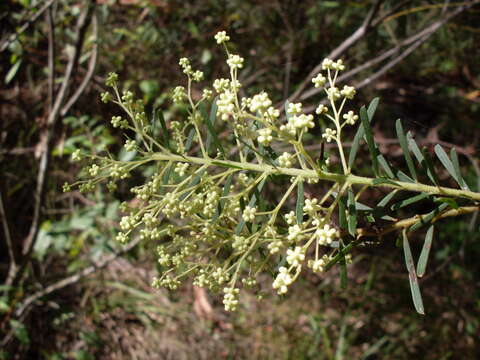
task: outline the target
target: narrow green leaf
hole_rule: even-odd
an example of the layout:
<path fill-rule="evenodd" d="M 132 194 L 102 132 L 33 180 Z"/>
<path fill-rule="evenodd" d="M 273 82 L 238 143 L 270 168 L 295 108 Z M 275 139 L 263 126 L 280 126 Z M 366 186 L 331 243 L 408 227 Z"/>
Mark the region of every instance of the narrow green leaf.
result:
<path fill-rule="evenodd" d="M 173 171 L 174 165 L 172 164 L 170 164 L 166 170 L 164 172 L 162 178 L 162 185 L 167 185 L 169 181 L 171 175 Z M 167 188 L 162 186 L 160 190 L 160 194 L 164 194 L 167 190 Z"/>
<path fill-rule="evenodd" d="M 359 211 L 369 211 L 373 210 L 372 208 L 364 204 L 359 202 L 355 202 L 356 210 Z"/>
<path fill-rule="evenodd" d="M 447 203 L 443 203 L 439 205 L 439 206 L 429 213 L 422 216 L 421 219 L 409 228 L 409 232 L 413 232 L 413 231 L 417 230 L 424 225 L 430 223 L 431 220 L 436 216 L 443 212 L 449 205 Z"/>
<path fill-rule="evenodd" d="M 236 137 L 242 144 L 246 146 L 246 148 L 245 155 L 248 156 L 249 152 L 254 153 L 258 155 L 269 164 L 276 168 L 277 166 L 274 160 L 276 159 L 271 156 L 272 153 L 268 152 L 266 152 L 264 147 L 260 144 L 259 149 L 262 151 L 257 151 L 256 149 L 246 142 L 240 137 Z"/>
<path fill-rule="evenodd" d="M 342 251 L 344 248 L 341 244 L 339 248 L 343 255 L 342 256 L 340 260 L 340 281 L 341 287 L 342 289 L 346 289 L 348 285 L 347 263 L 345 256 Z"/>
<path fill-rule="evenodd" d="M 210 116 L 204 116 L 205 122 L 207 126 L 208 133 L 206 143 L 207 150 L 209 153 L 212 149 L 212 145 L 211 147 L 212 141 L 215 146 L 215 150 L 220 151 L 224 155 L 225 153 L 214 127 L 216 117 L 217 109 L 216 99 L 212 104 L 211 110 L 210 112 Z"/>
<path fill-rule="evenodd" d="M 194 176 L 188 185 L 187 189 L 190 188 L 194 187 L 200 183 L 202 177 L 206 170 L 207 169 L 203 169 Z M 192 191 L 187 191 L 180 196 L 180 200 L 184 200 L 191 192 Z"/>
<path fill-rule="evenodd" d="M 422 150 L 429 176 L 435 185 L 439 186 L 439 181 L 434 168 L 433 162 L 431 158 L 427 147 L 423 147 Z"/>
<path fill-rule="evenodd" d="M 431 225 L 427 231 L 425 239 L 419 259 L 417 265 L 417 276 L 419 277 L 423 277 L 425 273 L 428 260 L 430 251 L 431 249 L 434 229 L 434 225 Z"/>
<path fill-rule="evenodd" d="M 422 167 L 427 174 L 427 175 L 433 183 L 437 185 L 436 178 L 430 169 L 425 158 L 423 153 L 419 148 L 412 136 L 411 132 L 408 132 L 407 135 L 408 146 L 416 158 L 418 162 Z"/>
<path fill-rule="evenodd" d="M 349 187 L 348 192 L 348 229 L 349 233 L 353 236 L 355 236 L 356 232 L 357 222 L 357 217 L 355 201 L 355 197 L 353 191 L 351 187 Z"/>
<path fill-rule="evenodd" d="M 369 105 L 368 108 L 367 112 L 370 124 L 372 122 L 374 114 L 375 114 L 379 101 L 380 98 L 377 97 L 372 100 Z"/>
<path fill-rule="evenodd" d="M 174 167 L 171 163 L 165 171 L 162 177 L 162 185 L 167 185 L 170 178 L 173 168 Z"/>
<path fill-rule="evenodd" d="M 397 183 L 389 179 L 385 178 L 375 178 L 374 180 L 373 178 L 372 184 L 374 185 L 389 184 L 394 185 L 398 185 Z"/>
<path fill-rule="evenodd" d="M 398 190 L 394 190 L 388 194 L 378 203 L 376 207 L 378 207 L 382 208 L 386 206 L 392 199 L 396 194 L 397 194 Z"/>
<path fill-rule="evenodd" d="M 348 167 L 351 168 L 354 162 L 360 144 L 360 140 L 363 138 L 364 134 L 363 126 L 361 124 L 358 128 L 352 143 L 352 145 L 350 149 L 348 163 Z"/>
<path fill-rule="evenodd" d="M 284 106 L 285 113 L 287 121 L 289 120 L 291 116 L 288 111 L 289 103 L 288 99 L 287 101 L 286 99 Z"/>
<path fill-rule="evenodd" d="M 348 228 L 347 219 L 346 208 L 347 210 L 347 201 L 345 196 L 342 196 L 339 201 L 338 203 L 339 217 L 339 225 L 341 229 L 346 229 Z"/>
<path fill-rule="evenodd" d="M 360 110 L 360 116 L 363 128 L 365 132 L 365 139 L 370 153 L 374 172 L 376 176 L 379 176 L 379 172 L 377 155 L 378 151 L 375 145 L 372 131 L 368 117 L 367 111 L 363 105 Z"/>
<path fill-rule="evenodd" d="M 461 174 L 459 162 L 457 153 L 454 147 L 452 147 L 450 152 L 450 156 L 455 172 L 457 175 L 459 181 L 460 181 L 459 185 L 460 185 L 462 189 L 470 191 L 470 189 L 463 178 Z"/>
<path fill-rule="evenodd" d="M 195 128 L 193 127 L 192 127 L 189 132 L 188 135 L 185 145 L 185 153 L 189 153 L 188 152 L 191 148 L 195 134 L 196 134 Z"/>
<path fill-rule="evenodd" d="M 227 162 L 222 161 L 212 160 L 211 164 L 214 165 L 216 165 L 222 167 L 236 169 L 242 170 L 244 169 L 240 166 L 235 165 Z"/>
<path fill-rule="evenodd" d="M 17 60 L 9 70 L 6 76 L 5 77 L 5 83 L 6 85 L 10 83 L 13 79 L 17 73 L 19 69 L 22 62 L 22 60 Z"/>
<path fill-rule="evenodd" d="M 397 210 L 404 207 L 414 203 L 422 200 L 429 197 L 430 195 L 426 193 L 422 193 L 417 195 L 416 195 L 400 201 L 392 205 L 391 208 L 393 210 Z"/>
<path fill-rule="evenodd" d="M 381 166 L 385 172 L 388 177 L 392 179 L 395 178 L 395 175 L 394 175 L 390 166 L 387 161 L 382 154 L 379 154 L 377 157 L 378 162 Z"/>
<path fill-rule="evenodd" d="M 399 180 L 406 182 L 414 183 L 414 180 L 400 170 L 397 171 L 397 176 Z"/>
<path fill-rule="evenodd" d="M 455 199 L 447 197 L 436 197 L 434 200 L 435 203 L 445 203 L 449 206 L 454 209 L 458 209 L 459 207 L 458 203 L 455 200 Z"/>
<path fill-rule="evenodd" d="M 262 190 L 265 184 L 267 178 L 264 178 L 257 186 L 255 189 L 254 193 L 251 198 L 248 205 L 251 207 L 255 206 L 257 202 L 257 195 L 255 194 L 259 194 Z M 236 235 L 240 235 L 245 225 L 245 221 L 242 218 L 235 228 L 235 233 Z M 240 198 L 241 204 L 242 206 L 242 198 Z M 246 207 L 243 207 L 242 212 L 243 210 Z"/>
<path fill-rule="evenodd" d="M 364 137 L 365 132 L 362 124 L 360 124 L 355 135 L 352 145 L 350 149 L 348 163 L 348 167 L 351 168 L 353 164 L 356 157 L 361 139 Z M 369 122 L 371 123 L 377 107 L 379 102 L 379 98 L 374 98 L 370 103 L 367 112 Z"/>
<path fill-rule="evenodd" d="M 158 119 L 160 123 L 161 127 L 161 134 L 163 145 L 167 147 L 171 152 L 173 150 L 172 149 L 170 145 L 169 137 L 170 137 L 168 129 L 162 112 L 160 108 L 155 113 L 155 118 L 154 120 Z"/>
<path fill-rule="evenodd" d="M 461 182 L 458 175 L 460 175 L 461 179 L 461 175 L 456 173 L 455 169 L 452 162 L 445 151 L 444 150 L 438 143 L 434 148 L 436 154 L 438 158 L 443 165 L 451 176 L 454 178 L 457 183 L 461 186 Z"/>
<path fill-rule="evenodd" d="M 226 200 L 225 198 L 229 195 L 233 178 L 234 174 L 230 174 L 225 181 L 225 182 L 222 193 L 217 210 L 213 218 L 213 221 L 216 221 L 221 214 L 223 210 Z"/>
<path fill-rule="evenodd" d="M 409 171 L 414 180 L 417 181 L 417 176 L 415 167 L 412 160 L 408 146 L 406 137 L 400 120 L 399 118 L 396 122 L 396 128 L 397 136 L 399 140 Z"/>
<path fill-rule="evenodd" d="M 422 298 L 418 282 L 417 276 L 415 271 L 415 267 L 407 235 L 406 229 L 404 229 L 402 233 L 403 235 L 403 246 L 406 265 L 408 272 L 410 285 L 412 296 L 413 301 L 415 308 L 418 313 L 423 315 L 425 314 L 424 309 Z"/>
<path fill-rule="evenodd" d="M 297 224 L 301 224 L 303 221 L 303 217 L 304 197 L 304 189 L 303 180 L 300 180 L 300 181 L 297 186 L 297 195 L 296 210 L 296 214 Z"/>
<path fill-rule="evenodd" d="M 373 210 L 372 214 L 374 217 L 389 221 L 396 221 L 396 219 L 386 214 L 387 211 L 386 206 L 393 198 L 396 194 L 397 194 L 398 190 L 394 190 L 388 194 L 377 204 Z"/>

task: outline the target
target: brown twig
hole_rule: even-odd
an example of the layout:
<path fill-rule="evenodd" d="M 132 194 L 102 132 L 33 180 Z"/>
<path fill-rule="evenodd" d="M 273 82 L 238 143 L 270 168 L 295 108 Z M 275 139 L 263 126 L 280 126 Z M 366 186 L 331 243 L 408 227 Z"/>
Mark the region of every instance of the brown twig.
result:
<path fill-rule="evenodd" d="M 451 19 L 480 1 L 476 0 L 472 2 L 472 4 L 457 8 L 415 34 L 402 41 L 397 45 L 360 65 L 338 77 L 337 82 L 340 83 L 349 79 L 358 73 L 384 61 L 385 60 L 398 54 L 403 47 L 409 46 L 400 56 L 396 57 L 379 70 L 378 72 L 358 84 L 354 85 L 358 88 L 368 85 L 385 73 L 399 62 L 398 58 L 403 59 L 424 42 Z M 323 89 L 314 88 L 302 94 L 299 98 L 300 100 L 304 100 L 321 92 Z"/>
<path fill-rule="evenodd" d="M 98 58 L 98 21 L 97 14 L 94 12 L 92 20 L 92 37 L 93 35 L 92 44 L 92 48 L 87 72 L 82 82 L 75 92 L 63 107 L 60 112 L 60 116 L 65 116 L 71 108 L 76 102 L 82 94 L 92 78 L 95 70 Z"/>
<path fill-rule="evenodd" d="M 79 59 L 84 42 L 85 35 L 92 17 L 95 5 L 95 1 L 87 0 L 85 9 L 79 17 L 76 26 L 76 41 L 73 52 L 68 62 L 63 81 L 57 94 L 51 111 L 48 116 L 45 137 L 44 149 L 41 156 L 37 178 L 37 183 L 34 195 L 34 206 L 33 219 L 26 239 L 23 244 L 21 262 L 15 274 L 7 279 L 6 284 L 13 285 L 22 278 L 22 274 L 29 262 L 37 236 L 41 219 L 41 209 L 45 195 L 46 183 L 50 157 L 50 151 L 52 136 L 52 131 L 59 117 L 61 108 L 66 98 L 73 74 L 78 64 Z"/>
<path fill-rule="evenodd" d="M 48 113 L 52 112 L 53 108 L 54 94 L 54 89 L 55 69 L 55 38 L 53 17 L 51 6 L 47 11 L 46 15 L 46 19 L 48 27 Z"/>
<path fill-rule="evenodd" d="M 381 4 L 382 4 L 383 0 L 376 0 L 374 4 L 370 10 L 367 16 L 360 27 L 358 28 L 346 39 L 336 48 L 330 52 L 327 58 L 336 59 L 341 55 L 348 49 L 360 40 L 371 30 L 374 18 L 377 14 Z M 307 85 L 310 84 L 312 77 L 322 70 L 322 64 L 320 63 L 312 70 L 302 82 L 299 86 L 297 90 L 290 96 L 289 101 L 293 101 L 293 100 L 298 98 L 304 90 Z M 375 25 L 379 23 L 376 21 Z"/>
<path fill-rule="evenodd" d="M 427 214 L 423 215 L 416 215 L 410 218 L 398 221 L 394 224 L 386 227 L 382 229 L 374 230 L 370 228 L 361 228 L 357 229 L 357 237 L 382 237 L 389 233 L 410 227 L 416 223 L 422 220 Z M 433 218 L 432 223 L 445 218 L 450 217 L 454 217 L 462 215 L 474 213 L 479 211 L 480 207 L 478 206 L 465 206 L 455 209 L 451 209 L 443 212 Z"/>
<path fill-rule="evenodd" d="M 9 260 L 9 268 L 7 277 L 13 276 L 9 274 L 12 274 L 16 272 L 17 266 L 13 244 L 7 218 L 4 207 L 2 194 L 0 191 L 0 218 L 2 223 L 7 249 Z"/>
<path fill-rule="evenodd" d="M 70 285 L 76 283 L 82 279 L 98 270 L 103 268 L 120 256 L 128 252 L 143 240 L 139 237 L 129 243 L 119 251 L 116 252 L 107 256 L 102 260 L 97 263 L 87 267 L 77 273 L 67 277 L 50 285 L 26 298 L 16 309 L 15 314 L 18 317 L 22 316 L 26 309 L 36 301 L 42 297 Z"/>
<path fill-rule="evenodd" d="M 37 11 L 28 19 L 25 22 L 20 28 L 19 30 L 12 34 L 8 36 L 7 37 L 0 45 L 0 52 L 3 52 L 12 42 L 16 40 L 18 36 L 22 33 L 40 17 L 46 10 L 52 6 L 52 4 L 57 0 L 47 0 L 47 2 Z"/>

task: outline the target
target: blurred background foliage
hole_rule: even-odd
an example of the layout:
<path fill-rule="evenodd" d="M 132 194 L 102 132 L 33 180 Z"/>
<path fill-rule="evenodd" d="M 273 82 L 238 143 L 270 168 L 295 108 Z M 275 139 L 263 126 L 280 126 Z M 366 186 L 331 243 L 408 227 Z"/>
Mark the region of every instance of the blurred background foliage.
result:
<path fill-rule="evenodd" d="M 208 359 L 212 358 L 333 359 L 474 359 L 480 357 L 480 265 L 479 229 L 475 219 L 454 219 L 437 227 L 428 273 L 421 282 L 427 316 L 421 317 L 413 310 L 402 251 L 395 246 L 395 237 L 360 249 L 349 272 L 349 288 L 341 290 L 336 269 L 320 278 L 312 274 L 299 281 L 285 298 L 266 293 L 262 302 L 247 294 L 238 313 L 224 314 L 220 300 L 188 285 L 172 295 L 166 291 L 154 292 L 148 284 L 155 273 L 153 251 L 155 244 L 141 243 L 121 257 L 111 256 L 121 249 L 114 243 L 119 203 L 128 199 L 128 184 L 112 193 L 105 190 L 86 195 L 76 192 L 62 194 L 62 183 L 74 181 L 82 169 L 68 159 L 77 147 L 94 152 L 107 148 L 125 159 L 133 155 L 121 152 L 122 138 L 109 124 L 110 116 L 119 114 L 117 107 L 99 102 L 106 73 L 117 71 L 124 86 L 143 97 L 149 111 L 162 106 L 168 120 L 182 115 L 183 109 L 171 106 L 170 91 L 185 81 L 176 64 L 184 55 L 205 72 L 205 85 L 227 73 L 223 50 L 212 39 L 219 30 L 228 30 L 235 50 L 246 58 L 240 80 L 251 94 L 265 89 L 279 105 L 299 89 L 312 69 L 362 24 L 377 3 L 379 22 L 341 55 L 350 69 L 366 63 L 461 6 L 477 3 L 444 1 L 250 1 L 100 0 L 94 1 L 66 0 L 5 0 L 0 3 L 0 45 L 0 199 L 3 210 L 0 237 L 0 274 L 6 283 L 0 287 L 0 359 Z M 468 183 L 477 184 L 480 100 L 480 6 L 474 4 L 452 18 L 400 62 L 363 88 L 355 101 L 360 106 L 378 95 L 381 99 L 375 129 L 383 153 L 394 162 L 402 154 L 393 138 L 395 119 L 401 118 L 426 147 L 456 145 Z M 96 66 L 78 100 L 52 124 L 48 124 L 52 100 L 65 79 L 78 35 L 78 22 L 89 3 L 94 9 L 97 31 L 89 24 L 71 80 L 70 95 L 89 77 L 89 63 Z M 41 160 L 46 148 L 50 159 L 32 254 L 25 258 L 23 250 L 33 222 Z M 18 264 L 25 267 L 14 285 L 8 283 L 10 248 Z M 375 75 L 379 68 L 367 68 L 348 80 L 357 84 Z M 49 65 L 49 35 L 53 36 L 55 53 Z M 321 98 L 314 94 L 304 102 L 313 104 Z M 422 243 L 420 237 L 412 250 L 418 255 Z M 321 186 L 308 189 L 314 195 L 322 190 Z M 54 80 L 50 94 L 49 81 Z M 268 277 L 261 279 L 268 286 Z"/>

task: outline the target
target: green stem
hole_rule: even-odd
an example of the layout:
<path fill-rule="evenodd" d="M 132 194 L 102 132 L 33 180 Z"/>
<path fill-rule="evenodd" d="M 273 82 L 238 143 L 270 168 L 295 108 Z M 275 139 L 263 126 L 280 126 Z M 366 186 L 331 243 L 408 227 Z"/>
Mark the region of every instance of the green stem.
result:
<path fill-rule="evenodd" d="M 307 169 L 273 167 L 267 164 L 261 164 L 245 163 L 227 160 L 210 159 L 188 156 L 183 156 L 165 153 L 154 153 L 147 157 L 146 161 L 161 161 L 188 162 L 201 165 L 215 166 L 227 168 L 234 168 L 247 171 L 252 171 L 261 173 L 294 176 L 300 176 L 306 179 L 310 178 L 340 183 L 348 182 L 350 184 L 366 185 L 372 187 L 383 187 L 418 192 L 428 193 L 434 195 L 450 196 L 463 198 L 480 201 L 480 193 L 471 191 L 428 185 L 419 183 L 415 183 L 396 181 L 376 183 L 374 178 L 365 177 L 348 174 L 347 175 Z"/>

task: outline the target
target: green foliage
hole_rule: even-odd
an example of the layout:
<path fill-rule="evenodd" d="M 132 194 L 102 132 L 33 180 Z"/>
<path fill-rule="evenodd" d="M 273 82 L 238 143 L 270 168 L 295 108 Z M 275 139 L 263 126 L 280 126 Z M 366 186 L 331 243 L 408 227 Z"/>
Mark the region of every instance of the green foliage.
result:
<path fill-rule="evenodd" d="M 184 277 L 193 276 L 194 284 L 219 293 L 223 286 L 225 310 L 237 310 L 240 284 L 246 288 L 255 287 L 259 274 L 279 271 L 272 284 L 279 294 L 285 294 L 306 266 L 316 272 L 324 272 L 339 263 L 341 288 L 347 288 L 347 264 L 352 261 L 351 252 L 368 237 L 381 236 L 393 231 L 402 231 L 403 245 L 414 306 L 419 314 L 425 313 L 407 233 L 439 219 L 460 214 L 456 201 L 461 202 L 463 211 L 472 212 L 477 208 L 465 206 L 480 200 L 480 194 L 469 191 L 460 173 L 455 151 L 450 159 L 440 146 L 436 147 L 437 156 L 462 189 L 441 187 L 432 160 L 425 150 L 421 151 L 410 134 L 405 135 L 400 119 L 396 124 L 396 130 L 411 177 L 392 167 L 381 153 L 373 135 L 372 120 L 378 104 L 378 98 L 360 109 L 361 124 L 355 136 L 347 163 L 341 131 L 355 124 L 359 117 L 352 111 L 343 110 L 347 100 L 354 99 L 356 88 L 345 85 L 341 91 L 335 84 L 338 74 L 346 68 L 343 62 L 325 59 L 322 64 L 323 72 L 311 79 L 316 88 L 324 88 L 328 105 L 319 104 L 316 113 L 332 124 L 332 128 L 327 127 L 322 134 L 323 141 L 336 143 L 340 160 L 340 169 L 327 172 L 328 158 L 322 163 L 314 162 L 306 149 L 307 134 L 315 127 L 314 116 L 303 114 L 302 103 L 285 102 L 284 121 L 266 93 L 261 92 L 249 97 L 239 97 L 239 71 L 244 65 L 244 58 L 230 53 L 228 44 L 230 38 L 224 31 L 214 36 L 218 43 L 225 46 L 231 79 L 217 79 L 212 83 L 217 96 L 212 100 L 212 90 L 204 88 L 201 99 L 192 98 L 193 85 L 203 79 L 203 72 L 193 69 L 190 60 L 182 58 L 179 63 L 187 77 L 187 89 L 180 86 L 174 89 L 173 99 L 176 104 L 186 100 L 189 105 L 187 118 L 167 123 L 159 109 L 151 124 L 145 115 L 144 104 L 129 91 L 119 92 L 116 74 L 110 74 L 107 81 L 116 96 L 115 102 L 126 112 L 128 118 L 112 117 L 112 124 L 135 134 L 136 141 L 126 140 L 125 148 L 135 147 L 136 156 L 124 161 L 98 155 L 82 154 L 92 162 L 87 172 L 90 176 L 73 184 L 86 193 L 102 182 L 114 183 L 127 178 L 146 164 L 155 164 L 158 170 L 150 175 L 143 184 L 131 188 L 139 205 L 125 208 L 116 239 L 123 244 L 136 236 L 156 242 L 161 275 L 153 279 L 152 286 L 176 289 Z M 400 220 L 389 215 L 387 205 L 398 190 L 418 193 L 396 201 L 389 209 L 398 212 L 418 202 L 440 204 L 429 213 Z M 371 158 L 372 178 L 352 175 L 355 157 L 363 138 L 366 142 Z M 262 191 L 272 175 L 285 175 L 291 180 L 280 198 L 268 199 Z M 394 190 L 373 208 L 356 201 L 368 187 L 385 187 Z M 322 198 L 305 198 L 304 182 L 312 184 L 322 180 L 333 183 Z M 373 232 L 358 226 L 364 218 L 371 222 L 383 219 L 391 224 Z M 420 277 L 424 274 L 428 253 L 425 249 L 419 261 Z M 275 148 L 284 145 L 292 149 L 277 158 Z M 295 210 L 289 211 L 289 198 L 296 188 Z M 157 142 L 152 131 L 160 121 L 161 141 Z M 339 211 L 339 230 L 332 220 L 332 213 Z M 415 169 L 410 152 L 414 154 L 423 169 Z M 420 183 L 419 178 L 430 178 L 432 185 Z M 426 243 L 426 250 L 430 247 L 432 238 L 430 230 Z M 211 100 L 210 115 L 205 111 Z M 364 187 L 360 192 L 354 188 L 359 185 Z M 158 226 L 163 223 L 165 231 L 160 231 Z M 173 169 L 173 176 L 164 177 Z M 327 201 L 334 194 L 334 202 Z"/>

